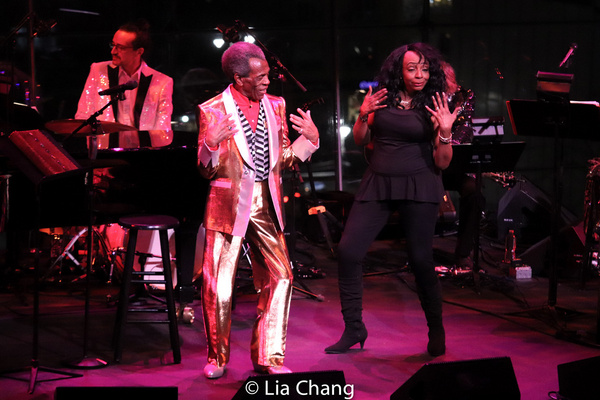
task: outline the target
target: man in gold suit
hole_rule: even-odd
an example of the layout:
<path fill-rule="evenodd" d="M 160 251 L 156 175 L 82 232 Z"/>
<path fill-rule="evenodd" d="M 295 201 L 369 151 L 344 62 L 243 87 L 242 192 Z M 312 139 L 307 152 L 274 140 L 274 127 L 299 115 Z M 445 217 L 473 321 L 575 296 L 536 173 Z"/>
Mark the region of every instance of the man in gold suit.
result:
<path fill-rule="evenodd" d="M 244 42 L 235 42 L 222 55 L 222 68 L 231 83 L 225 91 L 199 106 L 198 166 L 203 176 L 211 180 L 204 219 L 206 234 L 203 262 L 202 304 L 208 349 L 207 364 L 204 368 L 204 376 L 212 379 L 221 377 L 230 358 L 230 341 L 232 294 L 240 251 L 244 240 L 250 245 L 254 284 L 259 294 L 256 320 L 254 324 L 251 343 L 251 357 L 255 371 L 270 374 L 292 372 L 283 365 L 290 303 L 292 292 L 292 271 L 283 231 L 282 171 L 295 163 L 307 160 L 319 147 L 319 133 L 309 113 L 298 110 L 298 115 L 289 115 L 292 126 L 300 135 L 292 144 L 289 139 L 284 98 L 266 94 L 269 83 L 269 66 L 261 49 L 256 45 Z"/>

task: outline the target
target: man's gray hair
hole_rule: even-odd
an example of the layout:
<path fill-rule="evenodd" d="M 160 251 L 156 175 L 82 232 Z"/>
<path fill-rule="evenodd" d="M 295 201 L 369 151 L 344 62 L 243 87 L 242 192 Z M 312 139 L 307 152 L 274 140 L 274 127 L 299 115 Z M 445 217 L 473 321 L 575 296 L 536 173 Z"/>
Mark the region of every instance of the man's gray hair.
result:
<path fill-rule="evenodd" d="M 264 60 L 266 60 L 265 56 L 261 48 L 254 44 L 241 41 L 232 44 L 224 53 L 221 61 L 223 70 L 227 78 L 232 82 L 234 81 L 234 75 L 237 74 L 243 77 L 247 77 L 250 73 L 249 58 L 258 58 Z"/>

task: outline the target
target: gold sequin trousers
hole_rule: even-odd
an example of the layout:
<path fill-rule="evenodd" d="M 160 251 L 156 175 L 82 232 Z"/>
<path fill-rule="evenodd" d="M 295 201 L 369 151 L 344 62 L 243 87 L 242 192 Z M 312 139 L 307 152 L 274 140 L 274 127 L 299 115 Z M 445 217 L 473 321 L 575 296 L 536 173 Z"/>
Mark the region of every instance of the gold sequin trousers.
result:
<path fill-rule="evenodd" d="M 284 361 L 289 311 L 292 292 L 292 271 L 284 235 L 277 225 L 277 220 L 271 205 L 267 181 L 255 183 L 252 200 L 252 211 L 245 239 L 250 247 L 254 285 L 258 293 L 257 319 L 254 324 L 251 343 L 251 358 L 253 363 L 262 366 L 281 366 Z M 230 356 L 230 341 L 232 298 L 237 266 L 244 239 L 207 229 L 203 265 L 202 303 L 208 350 L 207 361 L 221 367 L 228 363 Z"/>

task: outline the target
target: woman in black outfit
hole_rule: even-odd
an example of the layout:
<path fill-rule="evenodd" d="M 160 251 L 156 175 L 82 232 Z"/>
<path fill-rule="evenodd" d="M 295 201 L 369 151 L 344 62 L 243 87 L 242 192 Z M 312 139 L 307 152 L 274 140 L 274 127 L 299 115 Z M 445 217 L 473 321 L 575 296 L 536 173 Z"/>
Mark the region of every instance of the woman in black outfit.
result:
<path fill-rule="evenodd" d="M 448 167 L 452 157 L 451 129 L 456 116 L 448 107 L 445 76 L 441 66 L 442 58 L 435 48 L 423 43 L 416 43 L 397 48 L 386 59 L 376 79 L 380 89 L 374 93 L 370 87 L 361 106 L 359 117 L 352 130 L 356 145 L 365 145 L 372 140 L 373 150 L 369 165 L 358 190 L 338 248 L 340 298 L 345 329 L 339 341 L 324 350 L 328 353 L 343 353 L 359 342 L 362 349 L 367 336 L 367 330 L 362 320 L 362 262 L 370 246 L 395 210 L 399 210 L 407 245 L 409 264 L 415 275 L 418 294 L 429 328 L 428 352 L 433 356 L 445 354 L 445 335 L 442 319 L 442 300 L 441 287 L 434 268 L 433 253 L 433 239 L 439 204 L 444 192 L 440 171 Z"/>

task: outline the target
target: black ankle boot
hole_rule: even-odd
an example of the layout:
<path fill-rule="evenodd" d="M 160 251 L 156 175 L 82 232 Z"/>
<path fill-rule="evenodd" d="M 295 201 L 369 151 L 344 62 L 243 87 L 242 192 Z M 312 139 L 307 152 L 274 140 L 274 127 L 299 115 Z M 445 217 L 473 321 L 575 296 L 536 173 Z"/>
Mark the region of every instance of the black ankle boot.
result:
<path fill-rule="evenodd" d="M 429 340 L 427 347 L 427 351 L 431 356 L 436 357 L 445 354 L 446 349 L 445 342 L 445 332 L 443 324 L 442 311 L 442 305 L 441 286 L 439 282 L 436 284 L 426 288 L 419 288 L 418 292 L 422 307 L 425 314 L 429 330 L 428 334 Z"/>
<path fill-rule="evenodd" d="M 430 355 L 434 357 L 437 357 L 445 354 L 446 349 L 445 342 L 445 332 L 443 326 L 436 328 L 430 328 L 428 333 L 429 341 L 427 346 L 427 350 Z"/>
<path fill-rule="evenodd" d="M 347 324 L 342 335 L 338 342 L 326 348 L 325 352 L 329 354 L 336 354 L 345 353 L 353 346 L 359 343 L 362 350 L 363 349 L 365 341 L 368 335 L 368 333 L 364 323 L 360 322 L 354 326 Z"/>

